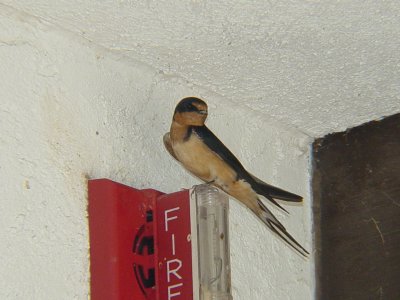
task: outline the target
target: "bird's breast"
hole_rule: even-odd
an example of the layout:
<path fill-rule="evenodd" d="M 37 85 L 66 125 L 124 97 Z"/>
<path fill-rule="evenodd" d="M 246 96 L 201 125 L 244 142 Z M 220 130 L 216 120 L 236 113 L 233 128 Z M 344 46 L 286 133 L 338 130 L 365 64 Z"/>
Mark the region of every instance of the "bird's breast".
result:
<path fill-rule="evenodd" d="M 179 141 L 172 143 L 173 150 L 179 161 L 193 174 L 205 181 L 211 181 L 215 180 L 222 181 L 228 181 L 235 180 L 236 174 L 230 166 L 225 163 L 219 156 L 204 144 L 202 140 L 193 133 L 187 141 Z"/>

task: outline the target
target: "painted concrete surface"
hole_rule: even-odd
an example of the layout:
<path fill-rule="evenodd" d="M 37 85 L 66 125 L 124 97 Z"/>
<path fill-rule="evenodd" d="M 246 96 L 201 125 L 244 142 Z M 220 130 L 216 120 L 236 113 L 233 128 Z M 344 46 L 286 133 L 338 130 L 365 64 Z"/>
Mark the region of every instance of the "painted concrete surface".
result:
<path fill-rule="evenodd" d="M 341 130 L 400 111 L 400 50 L 400 2 L 396 0 L 382 1 L 368 0 L 332 1 L 307 1 L 303 0 L 285 1 L 272 0 L 240 1 L 231 0 L 143 1 L 121 0 L 86 1 L 76 0 L 1 0 L 0 2 L 41 17 L 117 53 L 144 62 L 169 75 L 182 77 L 195 84 L 215 92 L 236 104 L 264 113 L 270 118 L 293 127 L 313 137 Z"/>
<path fill-rule="evenodd" d="M 187 174 L 163 149 L 162 136 L 168 130 L 173 110 L 177 101 L 183 97 L 193 95 L 203 97 L 210 105 L 209 126 L 256 176 L 306 197 L 304 206 L 289 206 L 290 216 L 274 210 L 288 229 L 306 248 L 311 249 L 311 215 L 309 194 L 309 137 L 287 126 L 275 122 L 262 113 L 243 106 L 235 106 L 225 98 L 178 77 L 165 74 L 158 69 L 106 49 L 45 21 L 0 4 L 0 133 L 0 256 L 0 299 L 87 299 L 89 291 L 89 276 L 86 179 L 105 177 L 139 188 L 152 187 L 169 193 L 199 182 Z M 313 294 L 313 259 L 304 260 L 286 246 L 260 223 L 252 214 L 235 202 L 231 201 L 231 225 L 232 280 L 234 299 L 311 299 Z"/>

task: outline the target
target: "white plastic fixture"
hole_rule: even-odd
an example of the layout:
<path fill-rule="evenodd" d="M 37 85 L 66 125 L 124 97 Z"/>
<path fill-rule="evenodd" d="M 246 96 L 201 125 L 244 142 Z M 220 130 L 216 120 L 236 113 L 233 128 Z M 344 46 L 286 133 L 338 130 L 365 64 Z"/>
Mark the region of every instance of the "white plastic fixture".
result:
<path fill-rule="evenodd" d="M 228 197 L 226 194 L 216 188 L 206 184 L 194 186 L 197 215 L 198 266 L 199 278 L 199 290 L 200 300 L 232 300 L 231 289 L 231 275 L 230 262 L 229 239 L 229 219 L 228 214 L 229 210 Z"/>

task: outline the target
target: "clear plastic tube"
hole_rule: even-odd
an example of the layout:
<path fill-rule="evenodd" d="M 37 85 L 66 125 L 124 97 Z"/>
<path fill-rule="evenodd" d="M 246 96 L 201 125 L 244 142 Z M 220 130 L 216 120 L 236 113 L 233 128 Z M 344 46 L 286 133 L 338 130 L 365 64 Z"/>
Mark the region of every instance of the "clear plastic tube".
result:
<path fill-rule="evenodd" d="M 195 186 L 194 190 L 196 197 L 197 211 L 199 267 L 200 300 L 232 300 L 231 291 L 229 237 L 229 222 L 228 213 L 229 211 L 228 196 L 224 193 L 216 188 L 206 184 Z"/>

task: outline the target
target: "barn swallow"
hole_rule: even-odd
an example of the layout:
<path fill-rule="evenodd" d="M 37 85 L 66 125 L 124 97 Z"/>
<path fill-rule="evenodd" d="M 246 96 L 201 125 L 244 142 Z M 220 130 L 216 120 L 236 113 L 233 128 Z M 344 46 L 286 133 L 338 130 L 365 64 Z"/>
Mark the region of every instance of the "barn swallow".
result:
<path fill-rule="evenodd" d="M 302 202 L 302 197 L 273 186 L 266 183 L 249 173 L 227 147 L 204 125 L 209 111 L 207 105 L 203 100 L 193 97 L 183 98 L 177 105 L 174 112 L 170 132 L 164 135 L 164 144 L 169 153 L 191 173 L 205 182 L 221 189 L 247 206 L 263 223 L 303 256 L 307 256 L 309 252 L 298 243 L 287 231 L 260 199 L 259 194 L 286 212 L 275 199 L 293 202 Z"/>

